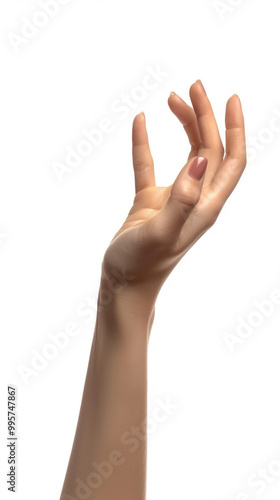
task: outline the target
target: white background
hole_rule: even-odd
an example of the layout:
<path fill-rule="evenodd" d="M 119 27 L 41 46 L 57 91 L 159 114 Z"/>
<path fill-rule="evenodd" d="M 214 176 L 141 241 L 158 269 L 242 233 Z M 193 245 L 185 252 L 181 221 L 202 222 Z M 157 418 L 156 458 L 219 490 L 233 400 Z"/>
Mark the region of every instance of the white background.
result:
<path fill-rule="evenodd" d="M 238 187 L 224 208 L 216 224 L 191 250 L 169 278 L 159 297 L 149 351 L 149 414 L 151 418 L 157 398 L 168 399 L 178 407 L 162 424 L 155 424 L 149 438 L 148 483 L 148 500 L 168 499 L 217 500 L 278 499 L 280 491 L 280 416 L 279 393 L 280 371 L 280 304 L 271 306 L 271 316 L 250 316 L 260 325 L 251 329 L 247 340 L 237 337 L 236 330 L 241 319 L 247 321 L 250 313 L 257 310 L 256 301 L 270 300 L 273 290 L 280 290 L 279 237 L 279 141 L 280 129 L 279 62 L 279 1 L 223 0 L 219 5 L 227 10 L 222 14 L 213 1 L 100 1 L 72 0 L 16 51 L 8 37 L 9 33 L 20 35 L 24 24 L 42 9 L 38 1 L 11 0 L 1 3 L 1 121 L 0 244 L 1 370 L 1 498 L 10 498 L 5 483 L 7 468 L 6 427 L 6 395 L 8 382 L 18 386 L 18 499 L 23 500 L 46 500 L 59 498 L 76 424 L 94 326 L 96 301 L 102 257 L 107 245 L 128 212 L 134 193 L 131 153 L 131 127 L 134 114 L 145 110 L 158 185 L 170 185 L 187 159 L 188 146 L 184 131 L 168 108 L 167 101 L 170 91 L 175 91 L 188 101 L 188 88 L 198 78 L 202 79 L 213 106 L 221 132 L 224 137 L 224 114 L 226 99 L 238 92 L 243 104 L 249 150 L 247 168 Z M 104 118 L 111 118 L 113 128 L 78 166 L 58 179 L 53 167 L 54 160 L 65 164 L 67 147 L 76 148 L 85 130 L 96 129 Z M 43 368 L 24 379 L 20 372 L 22 365 L 32 370 L 34 352 L 41 353 L 51 341 L 49 334 L 64 331 L 70 321 L 80 330 Z M 148 67 L 167 73 L 153 90 L 143 91 L 143 79 Z M 113 102 L 122 100 L 124 94 L 129 94 L 134 106 L 122 112 L 112 110 Z M 226 331 L 240 340 L 230 351 L 225 340 Z M 269 474 L 257 484 L 261 469 L 275 471 L 277 478 Z M 134 100 L 140 96 L 139 85 L 143 92 L 141 103 Z M 247 484 L 252 474 L 255 486 Z"/>

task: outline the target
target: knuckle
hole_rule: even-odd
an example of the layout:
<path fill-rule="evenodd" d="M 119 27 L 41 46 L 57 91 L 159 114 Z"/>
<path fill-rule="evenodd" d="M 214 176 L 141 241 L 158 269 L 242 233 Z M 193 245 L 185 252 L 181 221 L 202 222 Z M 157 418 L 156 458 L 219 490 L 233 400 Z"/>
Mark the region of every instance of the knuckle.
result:
<path fill-rule="evenodd" d="M 150 168 L 152 166 L 147 162 L 139 161 L 135 161 L 134 164 L 134 170 L 137 172 L 141 172 L 146 170 Z"/>
<path fill-rule="evenodd" d="M 200 146 L 202 150 L 209 151 L 209 152 L 212 151 L 219 154 L 222 158 L 224 156 L 225 150 L 223 144 L 220 139 L 214 139 L 210 142 L 206 143 L 201 142 Z"/>
<path fill-rule="evenodd" d="M 239 167 L 245 168 L 245 167 L 247 163 L 247 158 L 246 147 L 242 147 L 233 152 L 229 151 L 227 153 L 228 158 L 230 159 L 232 164 L 232 168 L 236 167 L 237 168 L 241 168 Z"/>
<path fill-rule="evenodd" d="M 171 196 L 175 202 L 178 206 L 179 209 L 184 212 L 184 211 L 187 212 L 194 208 L 197 203 L 198 203 L 200 196 L 200 191 L 198 190 L 189 190 L 185 192 L 181 190 L 177 190 L 173 192 L 171 192 Z"/>
<path fill-rule="evenodd" d="M 208 215 L 208 221 L 209 227 L 213 226 L 217 219 L 221 211 L 222 207 L 223 206 L 219 203 L 215 202 L 216 203 L 213 203 L 209 210 Z"/>
<path fill-rule="evenodd" d="M 213 200 L 204 207 L 203 212 L 203 219 L 204 217 L 206 227 L 209 228 L 213 226 L 217 219 L 221 211 L 223 204 L 217 200 Z"/>
<path fill-rule="evenodd" d="M 215 223 L 217 219 L 220 212 L 221 211 L 219 211 L 215 213 L 211 213 L 209 216 L 208 221 L 208 226 L 209 228 L 212 227 Z"/>

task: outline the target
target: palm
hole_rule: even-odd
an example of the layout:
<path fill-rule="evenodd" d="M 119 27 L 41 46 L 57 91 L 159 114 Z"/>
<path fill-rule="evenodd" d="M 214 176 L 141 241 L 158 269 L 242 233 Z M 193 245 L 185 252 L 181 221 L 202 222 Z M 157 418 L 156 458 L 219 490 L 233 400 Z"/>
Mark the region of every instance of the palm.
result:
<path fill-rule="evenodd" d="M 142 190 L 136 194 L 133 205 L 123 225 L 120 229 L 115 237 L 119 234 L 123 233 L 127 229 L 146 222 L 156 215 L 163 206 L 168 198 L 171 188 L 172 187 L 150 187 Z"/>
<path fill-rule="evenodd" d="M 133 275 L 143 272 L 143 269 L 147 270 L 151 256 L 149 242 L 149 223 L 159 212 L 165 204 L 170 192 L 171 187 L 152 187 L 142 190 L 136 194 L 132 207 L 124 223 L 114 237 L 105 255 L 105 262 L 109 260 L 111 269 L 120 268 L 120 263 L 123 263 L 127 272 Z"/>

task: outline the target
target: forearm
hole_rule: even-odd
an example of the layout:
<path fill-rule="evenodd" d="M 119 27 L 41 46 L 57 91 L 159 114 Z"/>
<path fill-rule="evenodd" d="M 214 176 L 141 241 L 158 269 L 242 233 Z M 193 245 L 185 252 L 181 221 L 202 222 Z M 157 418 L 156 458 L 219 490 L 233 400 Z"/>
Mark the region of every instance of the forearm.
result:
<path fill-rule="evenodd" d="M 83 498 L 99 500 L 145 500 L 146 452 L 147 376 L 147 350 L 149 333 L 153 316 L 153 307 L 141 306 L 139 297 L 133 296 L 133 292 L 126 290 L 121 294 L 114 296 L 109 304 L 98 307 L 97 319 L 77 428 L 61 498 L 63 500 L 74 498 L 78 500 Z"/>

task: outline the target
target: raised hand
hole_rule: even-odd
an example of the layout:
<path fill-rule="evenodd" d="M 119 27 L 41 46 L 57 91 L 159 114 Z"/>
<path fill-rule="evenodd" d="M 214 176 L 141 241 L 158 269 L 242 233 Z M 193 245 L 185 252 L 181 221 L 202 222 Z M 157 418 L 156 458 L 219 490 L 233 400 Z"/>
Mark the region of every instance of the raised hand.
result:
<path fill-rule="evenodd" d="M 103 274 L 109 277 L 112 270 L 123 270 L 134 277 L 132 285 L 147 283 L 150 290 L 156 295 L 165 279 L 182 257 L 204 232 L 213 225 L 225 202 L 237 184 L 246 164 L 246 154 L 244 120 L 240 101 L 237 95 L 233 95 L 227 102 L 225 119 L 226 131 L 226 149 L 225 153 L 211 105 L 201 82 L 197 81 L 190 87 L 190 96 L 193 107 L 188 106 L 177 94 L 171 93 L 168 103 L 171 110 L 182 124 L 188 137 L 191 148 L 188 160 L 170 187 L 157 187 L 155 183 L 154 165 L 149 146 L 144 113 L 141 113 L 134 118 L 132 136 L 136 195 L 132 207 L 124 223 L 111 242 L 106 252 L 103 263 Z"/>

